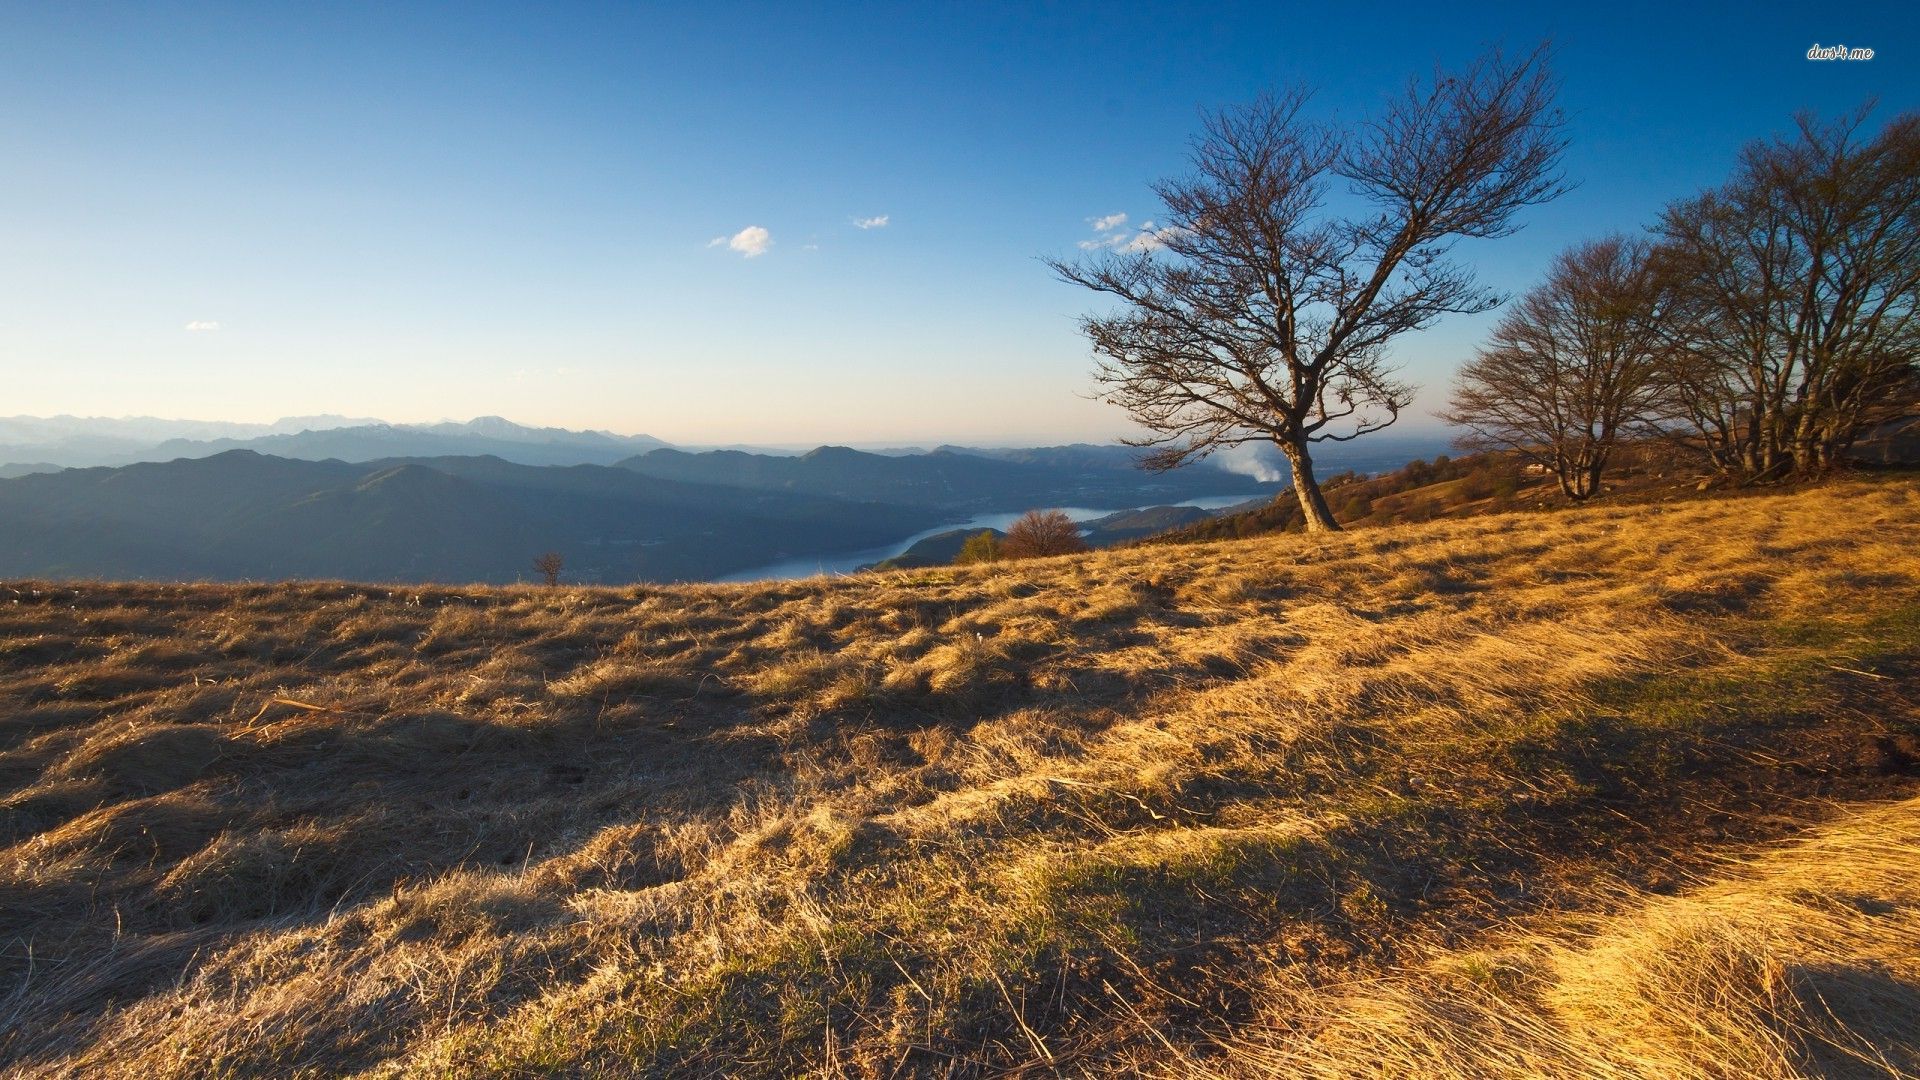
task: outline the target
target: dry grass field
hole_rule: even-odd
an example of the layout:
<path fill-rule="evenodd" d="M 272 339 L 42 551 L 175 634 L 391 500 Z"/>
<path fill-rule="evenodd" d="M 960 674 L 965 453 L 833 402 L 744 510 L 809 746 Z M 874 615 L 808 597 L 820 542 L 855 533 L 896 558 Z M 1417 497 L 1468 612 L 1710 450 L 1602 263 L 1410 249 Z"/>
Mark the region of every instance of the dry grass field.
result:
<path fill-rule="evenodd" d="M 0 1068 L 21 1076 L 1035 1075 L 1752 1077 L 1920 1076 L 1920 490 L 1897 478 L 1731 500 L 1488 517 L 1340 534 L 1122 550 L 1027 563 L 740 586 L 488 589 L 7 583 L 0 591 Z"/>

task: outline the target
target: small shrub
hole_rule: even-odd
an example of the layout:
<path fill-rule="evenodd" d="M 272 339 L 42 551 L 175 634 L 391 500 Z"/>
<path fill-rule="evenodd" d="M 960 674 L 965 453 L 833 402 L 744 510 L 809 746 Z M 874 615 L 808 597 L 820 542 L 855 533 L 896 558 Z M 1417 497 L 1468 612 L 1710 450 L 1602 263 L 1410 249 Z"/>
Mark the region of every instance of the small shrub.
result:
<path fill-rule="evenodd" d="M 1090 550 L 1081 536 L 1079 528 L 1060 510 L 1034 510 L 1026 513 L 1010 525 L 999 549 L 1002 557 L 1011 559 L 1032 558 L 1078 553 Z"/>
<path fill-rule="evenodd" d="M 988 529 L 972 535 L 966 540 L 955 559 L 955 565 L 965 565 L 997 561 L 1002 557 L 1001 546 L 995 531 Z"/>

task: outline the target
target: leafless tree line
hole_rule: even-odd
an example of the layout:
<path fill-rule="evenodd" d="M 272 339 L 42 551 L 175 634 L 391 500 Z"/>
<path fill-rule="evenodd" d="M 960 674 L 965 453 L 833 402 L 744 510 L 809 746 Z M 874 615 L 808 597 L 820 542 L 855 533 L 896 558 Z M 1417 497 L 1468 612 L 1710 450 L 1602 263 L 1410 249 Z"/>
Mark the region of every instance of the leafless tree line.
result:
<path fill-rule="evenodd" d="M 1865 107 L 1829 124 L 1802 114 L 1792 135 L 1760 141 L 1747 147 L 1727 184 L 1669 208 L 1658 224 L 1657 268 L 1665 280 L 1671 312 L 1662 341 L 1671 352 L 1658 420 L 1684 424 L 1720 469 L 1750 481 L 1830 469 L 1852 444 L 1873 410 L 1911 378 L 1920 348 L 1920 113 L 1901 113 L 1869 137 L 1863 131 L 1870 109 Z"/>
<path fill-rule="evenodd" d="M 1459 373 L 1445 420 L 1468 431 L 1458 442 L 1471 449 L 1511 449 L 1552 468 L 1566 497 L 1579 502 L 1594 494 L 1614 448 L 1630 426 L 1644 421 L 1659 404 L 1663 353 L 1659 338 L 1662 309 L 1647 243 L 1616 236 L 1575 247 L 1557 257 L 1543 283 L 1526 293 L 1494 328 L 1488 341 Z"/>
<path fill-rule="evenodd" d="M 1833 122 L 1801 115 L 1793 133 L 1749 144 L 1726 184 L 1669 206 L 1644 241 L 1615 237 L 1575 247 L 1498 323 L 1489 342 L 1461 372 L 1446 419 L 1470 430 L 1467 445 L 1513 448 L 1553 466 L 1567 495 L 1579 501 L 1593 493 L 1615 441 L 1628 435 L 1674 438 L 1699 450 L 1717 471 L 1744 483 L 1820 474 L 1837 464 L 1879 411 L 1911 402 L 1920 338 L 1920 114 L 1901 114 L 1870 136 L 1863 135 L 1869 108 Z"/>

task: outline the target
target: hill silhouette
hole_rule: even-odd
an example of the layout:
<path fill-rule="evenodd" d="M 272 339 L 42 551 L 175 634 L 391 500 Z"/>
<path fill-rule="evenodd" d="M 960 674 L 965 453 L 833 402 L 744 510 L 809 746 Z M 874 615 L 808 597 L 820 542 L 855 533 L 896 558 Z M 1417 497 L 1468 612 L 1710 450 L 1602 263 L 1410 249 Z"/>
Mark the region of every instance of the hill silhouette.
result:
<path fill-rule="evenodd" d="M 1204 465 L 1158 474 L 1143 472 L 1125 455 L 1051 457 L 1041 452 L 1035 460 L 1012 460 L 947 449 L 912 455 L 884 455 L 825 445 L 796 458 L 734 451 L 691 452 L 662 448 L 621 461 L 620 467 L 663 479 L 773 491 L 784 491 L 847 499 L 866 499 L 900 505 L 937 507 L 962 512 L 999 511 L 1052 506 L 1118 507 L 1176 502 L 1199 496 L 1272 494 L 1275 485 Z"/>
<path fill-rule="evenodd" d="M 696 580 L 801 552 L 827 552 L 873 545 L 935 525 L 940 516 L 925 509 L 846 502 L 813 496 L 687 484 L 602 466 L 532 467 L 484 457 L 405 459 L 360 464 L 290 460 L 238 449 L 208 458 L 31 475 L 0 482 L 0 574 L 15 576 L 211 580 L 346 578 L 373 581 L 469 581 L 507 583 L 527 578 L 530 558 L 547 549 L 562 553 L 570 581 Z"/>

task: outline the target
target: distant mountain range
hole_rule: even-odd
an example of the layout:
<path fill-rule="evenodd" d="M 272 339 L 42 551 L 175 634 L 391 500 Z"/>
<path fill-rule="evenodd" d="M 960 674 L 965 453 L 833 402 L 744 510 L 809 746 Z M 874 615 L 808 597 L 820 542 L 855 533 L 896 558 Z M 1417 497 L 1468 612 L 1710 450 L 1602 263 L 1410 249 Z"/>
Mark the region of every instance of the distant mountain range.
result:
<path fill-rule="evenodd" d="M 412 426 L 339 416 L 312 416 L 255 425 L 158 420 L 0 417 L 0 576 L 209 580 L 340 578 L 395 582 L 507 582 L 532 578 L 532 556 L 551 549 L 563 554 L 566 580 L 605 583 L 710 579 L 882 549 L 941 526 L 1037 508 L 1148 509 L 1089 524 L 1091 542 L 1104 545 L 1190 523 L 1203 512 L 1171 505 L 1207 497 L 1271 497 L 1283 472 L 1269 450 L 1254 447 L 1163 474 L 1138 468 L 1139 450 L 1121 445 L 863 450 L 827 445 L 799 454 L 749 449 L 688 451 L 647 436 L 524 426 L 498 417 Z M 1417 434 L 1326 448 L 1318 460 L 1324 477 L 1345 469 L 1377 473 L 1445 448 L 1442 436 Z M 934 558 L 949 537 L 913 557 Z"/>
<path fill-rule="evenodd" d="M 170 420 L 154 418 L 0 417 L 0 478 L 69 467 L 112 466 L 210 456 L 239 448 L 296 460 L 370 462 L 397 457 L 489 456 L 525 465 L 615 464 L 671 444 L 650 436 L 527 426 L 489 415 L 462 423 L 398 424 L 373 419 L 323 415 L 285 418 L 268 424 Z M 923 458 L 944 453 L 1054 469 L 1133 470 L 1143 451 L 1122 444 L 1075 444 L 1033 448 L 938 446 L 931 452 L 915 446 L 859 451 L 872 458 Z M 1390 432 L 1354 443 L 1322 445 L 1315 456 L 1323 475 L 1347 468 L 1372 475 L 1446 449 L 1444 432 Z M 1276 484 L 1286 479 L 1285 464 L 1271 446 L 1249 444 L 1205 460 L 1183 471 L 1202 477 L 1225 471 Z M 747 458 L 788 460 L 807 456 L 800 451 L 740 445 L 721 448 L 678 448 L 690 454 L 733 453 Z M 735 469 L 750 472 L 761 467 L 709 460 L 699 466 L 723 476 Z"/>
<path fill-rule="evenodd" d="M 481 417 L 464 424 L 446 423 L 419 426 L 378 424 L 258 436 L 246 439 L 170 440 L 153 448 L 154 460 L 205 456 L 237 449 L 296 459 L 362 462 L 395 457 L 492 456 L 523 465 L 610 465 L 641 451 L 669 445 L 646 435 L 620 436 L 604 432 L 524 427 L 497 417 Z"/>
<path fill-rule="evenodd" d="M 47 417 L 20 416 L 0 417 L 0 466 L 34 463 L 67 467 L 127 464 L 143 460 L 155 460 L 155 447 L 172 440 L 196 440 L 245 439 L 304 431 L 377 424 L 376 420 L 335 416 L 287 417 L 269 424 L 134 417 L 113 418 L 62 416 Z"/>
<path fill-rule="evenodd" d="M 206 457 L 240 448 L 295 459 L 365 462 L 400 456 L 491 455 L 525 465 L 607 464 L 668 443 L 645 435 L 623 436 L 608 432 L 526 427 L 498 417 L 481 417 L 464 423 L 392 424 L 377 420 L 331 416 L 285 418 L 270 424 L 252 424 L 163 420 L 152 418 L 79 418 L 0 417 L 0 466 L 29 463 L 81 467 Z"/>
<path fill-rule="evenodd" d="M 508 582 L 532 578 L 532 556 L 551 549 L 564 556 L 566 580 L 599 583 L 708 579 L 753 567 L 876 547 L 979 512 L 1054 506 L 1146 506 L 1205 495 L 1272 494 L 1273 486 L 1208 468 L 1153 475 L 1122 464 L 1088 464 L 1078 455 L 1039 461 L 1007 460 L 948 450 L 894 457 L 828 446 L 798 457 L 659 449 L 625 458 L 617 465 L 525 465 L 490 456 L 394 456 L 368 462 L 298 460 L 245 450 L 119 467 L 77 468 L 0 480 L 0 577 L 242 580 L 328 578 L 397 582 Z M 490 438 L 461 430 L 429 437 Z"/>
<path fill-rule="evenodd" d="M 1055 506 L 1126 507 L 1171 503 L 1202 496 L 1272 493 L 1274 485 L 1206 465 L 1163 473 L 1147 473 L 1135 466 L 1129 448 L 1070 448 L 1017 452 L 1026 457 L 984 456 L 980 451 L 943 448 L 928 453 L 892 456 L 830 446 L 793 457 L 726 451 L 696 453 L 661 448 L 620 462 L 620 467 L 663 479 L 767 491 L 795 492 L 847 500 L 866 500 L 963 512 Z"/>

